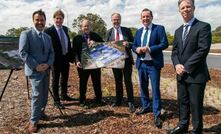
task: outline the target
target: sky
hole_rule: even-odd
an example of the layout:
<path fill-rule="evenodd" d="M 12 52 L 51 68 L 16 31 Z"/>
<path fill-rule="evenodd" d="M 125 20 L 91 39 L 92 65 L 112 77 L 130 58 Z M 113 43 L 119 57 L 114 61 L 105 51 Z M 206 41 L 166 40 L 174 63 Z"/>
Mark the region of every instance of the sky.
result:
<path fill-rule="evenodd" d="M 153 23 L 158 24 L 165 26 L 166 31 L 173 35 L 175 30 L 181 25 L 182 25 L 183 21 L 178 10 L 177 1 L 179 0 L 0 0 L 0 11 L 1 15 L 0 20 L 0 34 L 6 34 L 7 30 L 11 28 L 28 27 L 33 27 L 32 18 L 32 13 L 38 9 L 42 9 L 46 14 L 47 20 L 45 25 L 53 24 L 52 14 L 58 9 L 62 9 L 65 14 L 65 20 L 64 25 L 68 26 L 72 32 L 76 30 L 71 28 L 73 20 L 77 18 L 80 14 L 84 14 L 91 13 L 99 15 L 106 23 L 108 29 L 112 27 L 111 20 L 111 13 L 117 12 L 121 14 L 122 18 L 121 26 L 140 28 L 142 25 L 140 18 L 140 14 L 143 8 L 147 8 L 152 10 L 154 18 L 153 19 Z M 195 0 L 195 17 L 200 20 L 207 22 L 211 24 L 212 30 L 215 30 L 216 27 L 221 26 L 221 0 Z"/>

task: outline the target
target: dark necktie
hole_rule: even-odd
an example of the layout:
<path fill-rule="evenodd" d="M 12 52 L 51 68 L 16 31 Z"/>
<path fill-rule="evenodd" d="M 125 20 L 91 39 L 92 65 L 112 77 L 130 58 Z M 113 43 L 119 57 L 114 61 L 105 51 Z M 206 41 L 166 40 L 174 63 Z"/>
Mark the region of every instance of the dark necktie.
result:
<path fill-rule="evenodd" d="M 116 29 L 116 36 L 115 41 L 118 41 L 120 39 L 119 35 L 119 31 L 120 30 Z"/>
<path fill-rule="evenodd" d="M 44 44 L 43 33 L 41 31 L 39 34 L 40 43 L 41 41 L 42 52 L 45 53 L 45 48 Z"/>
<path fill-rule="evenodd" d="M 147 37 L 148 33 L 148 29 L 147 27 L 143 37 L 143 42 L 142 47 L 145 47 L 147 43 Z M 142 52 L 141 57 L 144 58 L 146 54 L 144 52 L 143 54 Z"/>
<path fill-rule="evenodd" d="M 184 26 L 184 30 L 182 38 L 183 44 L 183 48 L 185 46 L 186 40 L 188 33 L 188 29 L 189 25 L 188 24 Z"/>
<path fill-rule="evenodd" d="M 63 33 L 63 29 L 61 27 L 59 30 L 60 37 L 60 41 L 62 48 L 62 54 L 65 55 L 67 53 L 65 43 L 64 34 Z"/>
<path fill-rule="evenodd" d="M 148 28 L 147 26 L 146 31 L 144 34 L 143 41 L 143 47 L 146 46 L 147 42 L 148 29 Z"/>

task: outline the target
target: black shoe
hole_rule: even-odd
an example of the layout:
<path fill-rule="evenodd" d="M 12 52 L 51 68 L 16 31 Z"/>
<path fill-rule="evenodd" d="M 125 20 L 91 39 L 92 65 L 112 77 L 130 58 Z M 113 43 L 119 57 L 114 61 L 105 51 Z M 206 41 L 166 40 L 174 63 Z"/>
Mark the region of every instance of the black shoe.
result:
<path fill-rule="evenodd" d="M 150 112 L 148 111 L 150 110 L 146 109 L 141 108 L 140 111 L 136 112 L 136 115 L 140 115 Z"/>
<path fill-rule="evenodd" d="M 120 102 L 115 102 L 110 106 L 115 107 L 117 107 L 122 105 L 122 103 Z"/>
<path fill-rule="evenodd" d="M 67 95 L 64 95 L 63 97 L 62 95 L 60 99 L 63 101 L 73 101 L 77 99 L 73 98 L 72 98 Z"/>
<path fill-rule="evenodd" d="M 43 113 L 40 118 L 40 120 L 47 121 L 49 121 L 50 118 L 44 113 Z"/>
<path fill-rule="evenodd" d="M 160 118 L 161 117 L 155 117 L 154 119 L 154 123 L 157 128 L 162 128 L 162 122 Z"/>
<path fill-rule="evenodd" d="M 184 133 L 188 133 L 188 128 L 186 127 L 177 126 L 171 130 L 169 130 L 167 134 L 177 134 Z"/>
<path fill-rule="evenodd" d="M 131 102 L 128 103 L 129 109 L 130 114 L 131 113 L 135 112 L 136 109 L 135 108 L 134 104 Z"/>
<path fill-rule="evenodd" d="M 54 102 L 54 105 L 56 108 L 65 109 L 64 105 L 59 102 L 61 101 L 58 101 Z"/>
<path fill-rule="evenodd" d="M 102 106 L 106 104 L 105 101 L 101 100 L 95 100 L 94 105 L 97 106 Z"/>

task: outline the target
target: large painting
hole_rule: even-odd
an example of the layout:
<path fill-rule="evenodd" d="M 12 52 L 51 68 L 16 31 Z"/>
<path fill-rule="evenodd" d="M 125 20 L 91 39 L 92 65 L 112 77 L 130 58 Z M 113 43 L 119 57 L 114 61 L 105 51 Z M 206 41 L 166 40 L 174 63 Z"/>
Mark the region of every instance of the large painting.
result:
<path fill-rule="evenodd" d="M 23 67 L 23 63 L 18 54 L 18 46 L 19 38 L 17 37 L 0 37 L 0 69 L 21 69 Z"/>
<path fill-rule="evenodd" d="M 83 69 L 91 69 L 107 67 L 108 68 L 124 68 L 125 54 L 125 47 L 123 46 L 121 41 L 116 41 L 118 42 L 112 42 L 96 43 L 90 48 L 88 48 L 87 43 L 83 44 L 82 51 L 82 57 L 81 62 L 82 60 L 82 65 Z"/>

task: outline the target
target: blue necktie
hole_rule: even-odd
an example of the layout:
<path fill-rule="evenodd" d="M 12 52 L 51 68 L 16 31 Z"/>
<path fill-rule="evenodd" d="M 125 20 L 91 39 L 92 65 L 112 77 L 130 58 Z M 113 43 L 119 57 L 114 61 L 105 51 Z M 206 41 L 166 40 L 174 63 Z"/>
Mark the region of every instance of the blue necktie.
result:
<path fill-rule="evenodd" d="M 63 33 L 63 29 L 61 27 L 59 30 L 60 37 L 60 41 L 62 48 L 62 53 L 64 56 L 67 52 L 65 44 L 64 34 Z"/>
<path fill-rule="evenodd" d="M 188 24 L 184 26 L 184 31 L 182 36 L 183 46 L 184 47 L 186 43 L 186 39 L 188 34 L 188 29 L 189 25 Z"/>
<path fill-rule="evenodd" d="M 39 34 L 39 38 L 41 42 L 41 45 L 43 53 L 45 53 L 45 48 L 44 44 L 43 33 L 41 31 Z"/>

